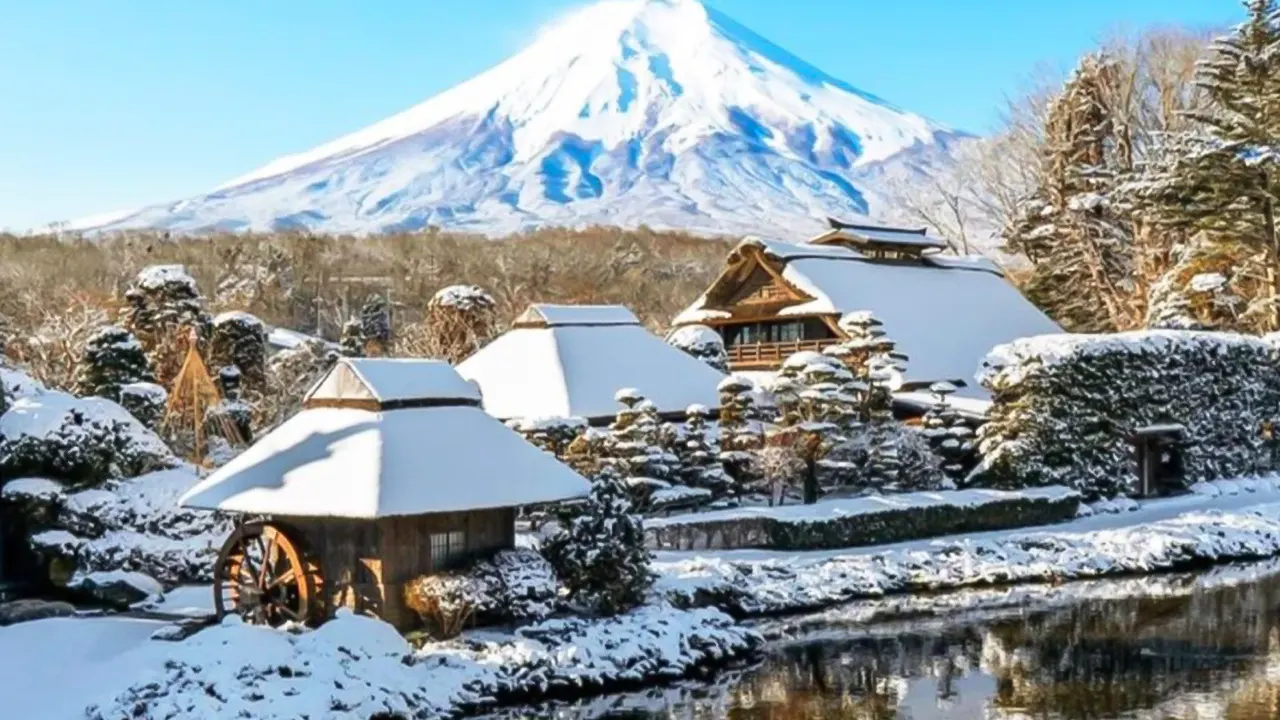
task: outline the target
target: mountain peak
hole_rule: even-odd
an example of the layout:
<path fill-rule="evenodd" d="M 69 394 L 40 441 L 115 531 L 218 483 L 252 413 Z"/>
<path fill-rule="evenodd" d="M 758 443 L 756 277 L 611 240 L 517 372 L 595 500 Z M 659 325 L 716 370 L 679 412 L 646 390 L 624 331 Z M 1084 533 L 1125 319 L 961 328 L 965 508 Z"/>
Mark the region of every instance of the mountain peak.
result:
<path fill-rule="evenodd" d="M 917 167 L 923 155 L 943 154 L 952 132 L 838 80 L 697 0 L 605 0 L 573 12 L 543 29 L 529 46 L 492 69 L 385 120 L 306 152 L 280 158 L 193 200 L 145 209 L 106 228 L 149 226 L 178 230 L 310 228 L 355 232 L 408 229 L 432 225 L 502 233 L 547 224 L 639 224 L 717 232 L 762 231 L 820 225 L 821 217 L 870 213 L 875 191 L 857 184 L 895 161 Z"/>

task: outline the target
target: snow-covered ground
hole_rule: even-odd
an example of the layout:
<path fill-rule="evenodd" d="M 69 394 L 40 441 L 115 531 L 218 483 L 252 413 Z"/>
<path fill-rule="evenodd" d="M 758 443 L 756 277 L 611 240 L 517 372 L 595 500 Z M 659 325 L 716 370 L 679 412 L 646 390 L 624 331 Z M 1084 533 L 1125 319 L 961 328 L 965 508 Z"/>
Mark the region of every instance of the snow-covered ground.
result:
<path fill-rule="evenodd" d="M 178 642 L 151 637 L 169 626 L 161 622 L 118 618 L 61 618 L 0 628 L 0 691 L 6 720 L 57 720 L 86 717 L 101 718 L 253 717 L 258 719 L 311 717 L 365 719 L 382 712 L 412 717 L 446 717 L 503 704 L 672 681 L 755 654 L 763 645 L 762 637 L 716 610 L 683 611 L 663 606 L 646 606 L 624 615 L 606 620 L 552 619 L 506 633 L 476 631 L 459 641 L 429 645 L 415 651 L 389 624 L 345 612 L 314 631 L 294 632 L 242 625 L 236 617 Z"/>
<path fill-rule="evenodd" d="M 1234 480 L 1197 485 L 1191 495 L 1126 507 L 1112 505 L 1122 512 L 1100 512 L 1063 525 L 930 539 L 850 550 L 791 552 L 753 550 L 658 552 L 654 567 L 659 576 L 654 589 L 681 605 L 715 605 L 743 615 L 805 611 L 823 608 L 855 599 L 923 589 L 942 589 L 1006 583 L 1065 580 L 1157 571 L 1230 560 L 1268 557 L 1280 553 L 1280 475 L 1260 479 Z"/>

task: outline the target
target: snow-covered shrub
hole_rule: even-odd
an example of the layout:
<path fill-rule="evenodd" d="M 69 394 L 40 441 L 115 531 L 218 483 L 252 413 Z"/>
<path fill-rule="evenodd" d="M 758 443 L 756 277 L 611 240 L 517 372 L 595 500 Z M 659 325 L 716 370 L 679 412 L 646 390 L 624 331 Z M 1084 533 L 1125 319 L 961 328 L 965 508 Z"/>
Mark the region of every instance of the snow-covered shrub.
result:
<path fill-rule="evenodd" d="M 80 398 L 56 391 L 47 391 L 16 401 L 0 419 L 0 481 L 18 477 L 49 477 L 59 479 L 73 485 L 95 485 L 111 478 L 131 477 L 154 470 L 175 466 L 176 459 L 163 441 L 116 403 L 98 397 Z"/>
<path fill-rule="evenodd" d="M 392 331 L 391 308 L 384 294 L 370 294 L 362 305 L 359 312 L 360 333 L 365 343 L 366 352 L 376 356 L 385 355 L 390 345 L 392 337 Z"/>
<path fill-rule="evenodd" d="M 453 285 L 440 289 L 429 301 L 422 321 L 406 331 L 408 336 L 402 344 L 407 354 L 418 356 L 439 357 L 454 363 L 461 361 L 489 342 L 497 333 L 496 300 L 486 291 L 477 285 Z"/>
<path fill-rule="evenodd" d="M 281 350 L 270 357 L 267 366 L 267 390 L 259 400 L 257 409 L 263 425 L 270 426 L 283 421 L 300 409 L 303 396 L 338 359 L 340 353 L 330 345 L 318 340 L 309 340 L 294 347 Z"/>
<path fill-rule="evenodd" d="M 214 317 L 210 344 L 209 365 L 213 373 L 230 366 L 238 369 L 242 381 L 255 390 L 261 389 L 265 380 L 267 348 L 267 334 L 265 324 L 254 315 L 244 312 L 227 312 Z"/>
<path fill-rule="evenodd" d="M 363 357 L 367 355 L 367 349 L 368 345 L 363 333 L 363 326 L 359 318 L 350 318 L 342 326 L 340 335 L 339 346 L 341 355 L 345 357 Z"/>
<path fill-rule="evenodd" d="M 445 639 L 457 636 L 467 622 L 475 613 L 477 606 L 486 602 L 485 585 L 477 582 L 468 572 L 445 572 L 417 577 L 405 584 L 404 597 L 406 606 L 418 614 L 437 638 Z"/>
<path fill-rule="evenodd" d="M 88 339 L 75 373 L 75 393 L 82 396 L 97 396 L 120 402 L 122 388 L 133 383 L 153 382 L 154 378 L 148 366 L 148 360 L 141 344 L 133 334 L 119 326 L 109 325 L 98 328 Z"/>
<path fill-rule="evenodd" d="M 554 533 L 543 541 L 543 553 L 567 589 L 570 599 L 606 615 L 619 613 L 640 603 L 653 578 L 649 568 L 649 553 L 645 548 L 644 528 L 641 518 L 633 513 L 628 491 L 613 468 L 606 468 L 593 480 L 591 494 L 582 502 L 566 505 L 559 513 L 559 524 Z"/>
<path fill-rule="evenodd" d="M 564 458 L 570 445 L 587 429 L 588 423 L 584 418 L 572 417 L 533 420 L 519 419 L 508 421 L 507 425 L 521 435 L 527 441 L 559 458 Z"/>
<path fill-rule="evenodd" d="M 195 281 L 182 265 L 152 265 L 141 270 L 124 294 L 125 306 L 121 312 L 121 325 L 135 335 L 146 350 L 152 370 L 161 384 L 167 384 L 178 372 L 187 347 L 189 331 L 194 331 L 198 341 L 203 342 L 209 335 L 211 320 Z"/>
<path fill-rule="evenodd" d="M 1280 371 L 1275 348 L 1262 339 L 1237 334 L 1163 330 L 1101 335 L 1049 335 L 1023 339 L 995 348 L 986 359 L 979 380 L 994 396 L 988 422 L 978 432 L 983 462 L 975 472 L 982 483 L 1005 487 L 1058 484 L 1075 487 L 1091 499 L 1128 492 L 1136 475 L 1135 452 L 1128 439 L 1135 430 L 1155 424 L 1180 424 L 1187 430 L 1182 462 L 1187 483 L 1252 473 L 1272 467 L 1274 461 L 1262 428 L 1280 415 Z"/>
<path fill-rule="evenodd" d="M 722 336 L 711 328 L 703 325 L 686 325 L 673 329 L 666 337 L 667 343 L 702 361 L 720 372 L 728 373 L 728 356 Z"/>
<path fill-rule="evenodd" d="M 195 467 L 183 464 L 173 469 L 154 472 L 128 479 L 110 480 L 96 488 L 77 491 L 60 482 L 39 478 L 23 478 L 7 483 L 0 497 L 5 505 L 22 511 L 32 550 L 44 560 L 54 583 L 65 582 L 78 573 L 125 571 L 142 573 L 167 586 L 210 581 L 218 548 L 232 528 L 228 519 L 216 513 L 179 507 L 178 498 L 199 480 Z"/>
<path fill-rule="evenodd" d="M 478 562 L 469 573 L 485 587 L 484 600 L 476 609 L 478 619 L 483 622 L 525 621 L 547 617 L 555 611 L 559 586 L 559 582 L 551 565 L 539 552 L 526 548 L 501 550 L 490 558 Z"/>
<path fill-rule="evenodd" d="M 154 431 L 158 428 L 164 416 L 168 398 L 168 394 L 163 387 L 151 382 L 137 382 L 124 385 L 120 390 L 119 404 L 124 408 L 145 427 Z"/>

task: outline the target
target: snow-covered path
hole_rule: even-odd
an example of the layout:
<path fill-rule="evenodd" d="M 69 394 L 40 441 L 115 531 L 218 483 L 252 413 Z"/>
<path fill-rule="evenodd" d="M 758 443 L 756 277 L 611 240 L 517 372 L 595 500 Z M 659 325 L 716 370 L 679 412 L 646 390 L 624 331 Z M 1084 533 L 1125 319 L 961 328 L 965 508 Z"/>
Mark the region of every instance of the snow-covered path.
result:
<path fill-rule="evenodd" d="M 1200 564 L 1280 555 L 1280 475 L 1263 478 L 1222 481 L 1198 485 L 1190 496 L 1148 502 L 1136 510 L 1099 514 L 1058 525 L 938 538 L 835 551 L 787 552 L 753 550 L 662 552 L 653 565 L 659 576 L 656 589 L 681 606 L 714 605 L 743 616 L 822 609 L 854 599 L 921 589 L 944 589 L 989 584 L 1063 580 L 1160 571 Z"/>

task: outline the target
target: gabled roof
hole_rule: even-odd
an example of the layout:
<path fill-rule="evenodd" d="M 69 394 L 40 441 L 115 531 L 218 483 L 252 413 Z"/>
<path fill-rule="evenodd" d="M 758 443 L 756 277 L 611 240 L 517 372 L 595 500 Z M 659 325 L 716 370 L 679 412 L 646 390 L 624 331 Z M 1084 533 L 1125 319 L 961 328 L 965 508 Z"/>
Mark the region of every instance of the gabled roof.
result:
<path fill-rule="evenodd" d="M 481 400 L 479 389 L 464 380 L 448 363 L 439 360 L 374 358 L 343 358 L 304 395 L 304 407 L 352 405 L 369 408 L 370 403 L 383 408 L 389 405 L 420 404 L 458 404 L 479 405 Z"/>
<path fill-rule="evenodd" d="M 1060 328 L 1018 292 L 990 262 L 934 255 L 909 263 L 879 263 L 847 248 L 802 246 L 750 238 L 740 243 L 735 253 L 749 247 L 760 250 L 766 260 L 776 263 L 785 282 L 811 299 L 780 309 L 778 317 L 824 315 L 835 317 L 854 311 L 871 311 L 883 324 L 888 335 L 908 357 L 905 379 L 910 383 L 928 383 L 941 380 L 963 383 L 958 395 L 985 398 L 988 393 L 974 382 L 974 374 L 991 348 L 1020 337 L 1062 332 Z M 707 293 L 673 320 L 676 325 L 724 320 L 726 312 L 709 306 Z"/>
<path fill-rule="evenodd" d="M 809 240 L 809 244 L 827 244 L 835 242 L 872 243 L 914 246 L 912 247 L 942 249 L 947 247 L 945 242 L 937 238 L 929 236 L 925 228 L 904 228 L 875 225 L 847 223 L 828 218 L 831 229 Z"/>
<path fill-rule="evenodd" d="M 555 325 L 515 327 L 459 364 L 458 373 L 480 386 L 485 410 L 500 419 L 541 419 L 557 417 L 609 418 L 621 408 L 614 396 L 619 389 L 634 388 L 655 404 L 660 413 L 682 413 L 691 404 L 719 407 L 717 385 L 726 376 L 653 335 L 638 323 L 558 322 L 565 319 L 635 318 L 625 307 L 591 306 L 578 313 L 569 305 L 551 313 Z"/>
<path fill-rule="evenodd" d="M 573 305 L 533 304 L 514 320 L 513 327 L 591 326 L 614 325 L 641 325 L 639 320 L 627 307 L 615 305 Z"/>
<path fill-rule="evenodd" d="M 280 516 L 371 518 L 508 507 L 557 501 L 587 494 L 590 484 L 564 464 L 529 443 L 478 407 L 476 397 L 456 397 L 464 387 L 474 389 L 446 364 L 435 361 L 341 361 L 327 377 L 362 382 L 378 398 L 427 401 L 427 405 L 406 405 L 396 409 L 323 406 L 304 409 L 193 487 L 179 502 L 185 507 Z M 321 382 L 310 398 L 341 384 Z"/>

